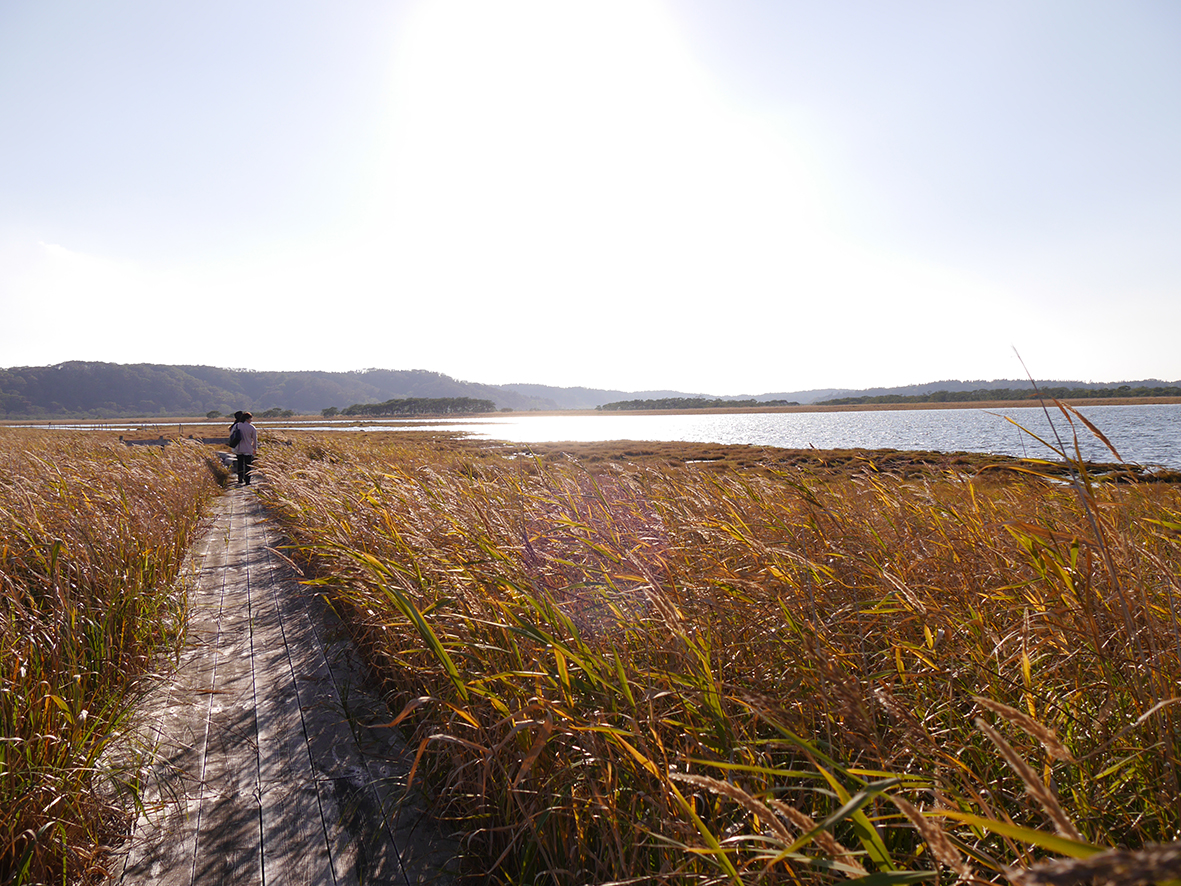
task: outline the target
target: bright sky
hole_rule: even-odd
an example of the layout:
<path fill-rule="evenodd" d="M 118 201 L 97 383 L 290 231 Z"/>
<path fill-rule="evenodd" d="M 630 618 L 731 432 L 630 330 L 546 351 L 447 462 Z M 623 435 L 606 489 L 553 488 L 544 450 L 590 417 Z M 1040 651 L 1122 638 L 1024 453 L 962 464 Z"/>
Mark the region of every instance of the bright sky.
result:
<path fill-rule="evenodd" d="M 262 369 L 426 368 L 467 380 L 733 394 L 1022 376 L 1015 348 L 1039 379 L 1181 379 L 1181 5 L 1169 0 L 430 0 L 395 2 L 64 0 L 8 0 L 0 5 L 0 367 L 76 360 L 205 364 Z"/>

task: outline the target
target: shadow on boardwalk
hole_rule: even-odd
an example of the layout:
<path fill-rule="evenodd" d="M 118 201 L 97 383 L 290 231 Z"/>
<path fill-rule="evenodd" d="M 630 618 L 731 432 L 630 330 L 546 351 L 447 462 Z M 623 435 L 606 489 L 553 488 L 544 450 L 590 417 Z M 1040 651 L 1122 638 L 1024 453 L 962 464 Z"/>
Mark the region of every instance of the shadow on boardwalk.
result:
<path fill-rule="evenodd" d="M 124 884 L 402 884 L 451 882 L 457 848 L 439 834 L 416 795 L 405 792 L 410 756 L 394 730 L 364 726 L 389 721 L 388 711 L 364 686 L 354 649 L 323 603 L 291 578 L 287 565 L 269 550 L 279 540 L 252 493 L 236 488 L 219 499 L 213 526 L 195 549 L 189 644 L 172 679 L 157 689 L 140 720 L 140 739 L 157 748 L 147 800 L 115 881 Z"/>

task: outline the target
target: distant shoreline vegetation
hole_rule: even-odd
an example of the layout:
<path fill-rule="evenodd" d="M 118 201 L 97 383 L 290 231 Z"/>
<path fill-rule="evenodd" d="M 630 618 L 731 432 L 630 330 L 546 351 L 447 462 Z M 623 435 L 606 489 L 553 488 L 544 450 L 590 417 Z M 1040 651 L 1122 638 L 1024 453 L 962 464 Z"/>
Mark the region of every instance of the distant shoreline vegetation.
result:
<path fill-rule="evenodd" d="M 797 401 L 777 400 L 760 401 L 755 399 L 739 400 L 692 398 L 664 398 L 654 399 L 619 401 L 605 404 L 595 407 L 598 411 L 678 410 L 689 409 L 748 408 L 783 406 L 796 406 L 800 405 Z"/>
<path fill-rule="evenodd" d="M 495 403 L 491 400 L 462 397 L 456 398 L 416 398 L 392 399 L 380 403 L 356 404 L 347 407 L 339 412 L 329 409 L 322 411 L 325 416 L 337 415 L 346 416 L 432 415 L 439 414 L 472 414 L 496 412 Z"/>
<path fill-rule="evenodd" d="M 1171 397 L 1181 397 L 1181 387 L 1171 386 L 1149 387 L 1124 385 L 1110 388 L 1086 388 L 1044 387 L 1036 391 L 1028 389 L 988 389 L 968 391 L 937 391 L 926 394 L 912 395 L 899 395 L 895 394 L 871 396 L 843 397 L 819 401 L 814 405 L 858 405 L 942 402 L 971 402 L 1051 399 L 1097 399 Z M 773 405 L 767 402 L 758 405 Z"/>

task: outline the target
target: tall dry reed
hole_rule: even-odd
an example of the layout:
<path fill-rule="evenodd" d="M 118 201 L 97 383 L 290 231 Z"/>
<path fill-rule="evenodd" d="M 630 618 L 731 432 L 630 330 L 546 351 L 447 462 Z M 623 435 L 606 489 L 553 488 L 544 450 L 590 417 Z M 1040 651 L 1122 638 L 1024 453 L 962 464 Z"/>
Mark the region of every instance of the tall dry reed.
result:
<path fill-rule="evenodd" d="M 939 473 L 907 479 L 865 470 L 843 474 L 610 464 L 535 459 L 473 444 L 468 450 L 311 437 L 268 458 L 266 496 L 290 535 L 293 551 L 355 627 L 418 749 L 418 769 L 464 834 L 472 865 L 496 882 L 793 882 L 872 877 L 885 884 L 938 877 L 996 879 L 1050 856 L 1084 859 L 1112 846 L 1139 847 L 1176 840 L 1180 827 L 1177 591 L 1181 569 L 1181 494 L 1171 485 L 1112 485 L 1087 477 L 1083 491 L 1016 472 Z"/>
<path fill-rule="evenodd" d="M 134 773 L 120 770 L 109 756 L 111 741 L 130 714 L 143 678 L 163 654 L 174 648 L 183 624 L 184 598 L 175 580 L 204 503 L 218 489 L 203 452 L 195 445 L 129 448 L 86 434 L 0 429 L 0 637 L 0 882 L 70 882 L 95 873 L 102 861 L 99 847 L 125 827 L 118 792 L 134 791 Z"/>

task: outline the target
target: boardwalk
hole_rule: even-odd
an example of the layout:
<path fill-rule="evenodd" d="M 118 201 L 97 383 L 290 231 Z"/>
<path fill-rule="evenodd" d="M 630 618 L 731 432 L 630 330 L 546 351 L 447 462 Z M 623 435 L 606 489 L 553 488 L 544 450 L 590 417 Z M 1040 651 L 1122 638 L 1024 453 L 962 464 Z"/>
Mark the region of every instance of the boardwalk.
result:
<path fill-rule="evenodd" d="M 391 729 L 364 726 L 389 720 L 389 714 L 364 688 L 353 650 L 325 607 L 290 577 L 287 565 L 269 550 L 277 540 L 253 493 L 237 488 L 220 498 L 211 530 L 198 545 L 194 559 L 196 583 L 191 601 L 190 644 L 175 675 L 151 700 L 139 729 L 159 749 L 148 805 L 138 822 L 116 881 L 127 886 L 189 884 L 397 884 L 449 882 L 444 870 L 455 856 L 454 847 L 438 836 L 413 795 L 406 797 L 407 752 Z"/>

